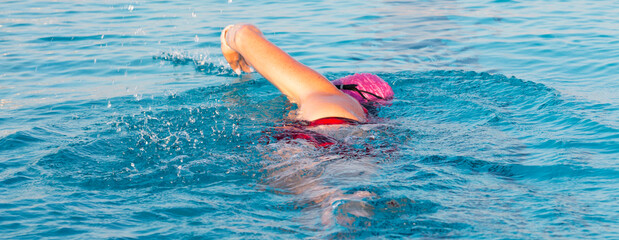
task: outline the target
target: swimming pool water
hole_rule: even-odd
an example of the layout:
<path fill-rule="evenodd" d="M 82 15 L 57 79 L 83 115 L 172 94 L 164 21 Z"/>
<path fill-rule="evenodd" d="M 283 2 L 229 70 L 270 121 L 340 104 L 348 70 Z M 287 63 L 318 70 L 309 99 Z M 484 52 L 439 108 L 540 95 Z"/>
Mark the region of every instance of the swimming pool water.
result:
<path fill-rule="evenodd" d="M 385 238 L 540 239 L 559 238 L 610 239 L 619 237 L 617 215 L 619 141 L 618 76 L 619 36 L 617 2 L 561 1 L 300 1 L 231 1 L 4 1 L 0 14 L 0 235 L 9 239 L 58 238 L 240 238 L 279 239 L 302 238 Z M 392 106 L 379 109 L 372 124 L 319 130 L 345 143 L 335 148 L 317 149 L 303 141 L 273 142 L 266 132 L 283 124 L 291 106 L 267 81 L 255 73 L 236 77 L 225 65 L 218 46 L 218 35 L 225 24 L 249 21 L 261 27 L 267 37 L 301 61 L 333 79 L 357 72 L 374 72 L 393 85 L 396 97 Z M 344 199 L 330 204 L 316 203 L 316 197 L 332 190 L 349 196 L 361 192 L 372 193 L 369 197 Z M 367 212 L 366 216 L 350 215 L 353 211 Z"/>

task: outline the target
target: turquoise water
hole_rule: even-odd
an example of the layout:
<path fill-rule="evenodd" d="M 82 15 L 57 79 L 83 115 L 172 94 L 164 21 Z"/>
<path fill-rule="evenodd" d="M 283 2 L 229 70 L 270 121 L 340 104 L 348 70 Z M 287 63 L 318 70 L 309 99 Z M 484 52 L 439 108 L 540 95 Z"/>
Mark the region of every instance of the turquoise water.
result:
<path fill-rule="evenodd" d="M 615 1 L 295 1 L 163 1 L 3 1 L 0 16 L 0 235 L 8 239 L 68 238 L 257 239 L 325 238 L 346 239 L 356 238 L 603 239 L 618 238 L 619 82 L 619 4 Z M 301 61 L 332 79 L 356 72 L 375 72 L 393 85 L 396 96 L 392 106 L 378 110 L 373 124 L 316 130 L 346 143 L 337 148 L 317 149 L 303 141 L 271 142 L 266 132 L 283 124 L 291 106 L 279 92 L 258 74 L 235 76 L 226 66 L 219 51 L 218 36 L 224 25 L 247 21 L 259 26 L 268 38 Z M 315 200 L 330 191 L 346 195 L 365 192 L 367 197 L 349 197 L 328 204 Z"/>

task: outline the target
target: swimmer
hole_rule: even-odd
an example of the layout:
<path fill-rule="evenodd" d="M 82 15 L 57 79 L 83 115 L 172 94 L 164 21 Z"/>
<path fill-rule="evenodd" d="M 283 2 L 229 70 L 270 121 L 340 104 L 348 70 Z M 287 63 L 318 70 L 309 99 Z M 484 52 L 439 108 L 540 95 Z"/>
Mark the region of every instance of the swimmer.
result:
<path fill-rule="evenodd" d="M 357 74 L 336 80 L 332 83 L 319 73 L 297 61 L 265 38 L 261 31 L 252 24 L 234 24 L 226 27 L 221 34 L 221 45 L 222 53 L 232 69 L 238 74 L 252 71 L 252 67 L 281 91 L 293 103 L 297 104 L 297 120 L 314 121 L 324 119 L 347 119 L 362 123 L 367 121 L 367 111 L 361 104 L 384 104 L 393 97 L 393 92 L 390 86 L 377 76 L 372 74 Z"/>
<path fill-rule="evenodd" d="M 368 111 L 364 106 L 388 105 L 393 96 L 393 92 L 390 86 L 376 75 L 365 73 L 348 76 L 331 82 L 322 75 L 309 67 L 300 63 L 265 38 L 261 31 L 256 27 L 250 24 L 234 24 L 226 27 L 221 34 L 221 47 L 223 55 L 235 73 L 250 72 L 254 69 L 280 90 L 291 102 L 297 104 L 298 109 L 295 120 L 308 121 L 307 127 L 314 127 L 322 125 L 344 124 L 348 125 L 368 122 Z M 308 158 L 306 164 L 292 164 L 278 171 L 297 174 L 275 174 L 273 185 L 288 186 L 288 191 L 297 194 L 305 194 L 316 204 L 322 208 L 321 221 L 323 225 L 331 225 L 331 219 L 335 217 L 340 225 L 351 225 L 354 221 L 348 214 L 358 217 L 370 217 L 373 207 L 359 201 L 375 195 L 366 191 L 362 191 L 346 194 L 342 191 L 325 186 L 316 177 L 302 173 L 309 170 L 321 162 Z M 273 137 L 279 140 L 289 138 L 306 140 L 318 147 L 328 147 L 336 143 L 334 139 L 305 129 L 296 129 L 289 127 L 281 134 Z M 365 168 L 361 167 L 363 172 L 371 172 L 372 166 Z M 345 212 L 334 215 L 334 209 Z M 367 161 L 359 160 L 360 167 L 364 165 Z"/>

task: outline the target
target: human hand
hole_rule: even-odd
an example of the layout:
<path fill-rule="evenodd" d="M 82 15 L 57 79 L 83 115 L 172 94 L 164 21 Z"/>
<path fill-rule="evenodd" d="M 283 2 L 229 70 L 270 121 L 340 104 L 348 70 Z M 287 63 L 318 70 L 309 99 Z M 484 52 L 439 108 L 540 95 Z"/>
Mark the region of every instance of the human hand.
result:
<path fill-rule="evenodd" d="M 241 70 L 245 72 L 252 72 L 251 65 L 244 59 L 242 55 L 228 45 L 228 34 L 230 31 L 235 31 L 235 25 L 230 25 L 223 29 L 220 37 L 221 43 L 221 47 L 224 57 L 227 61 L 235 73 L 239 75 L 241 74 Z M 231 40 L 234 40 L 235 34 L 232 32 Z"/>

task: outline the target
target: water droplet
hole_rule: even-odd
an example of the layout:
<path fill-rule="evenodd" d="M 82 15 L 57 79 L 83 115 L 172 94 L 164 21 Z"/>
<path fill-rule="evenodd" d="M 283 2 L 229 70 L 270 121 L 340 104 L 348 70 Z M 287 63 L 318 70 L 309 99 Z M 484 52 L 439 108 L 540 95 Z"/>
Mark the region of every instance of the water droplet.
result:
<path fill-rule="evenodd" d="M 193 12 L 191 13 L 192 17 L 195 17 L 193 18 L 197 17 L 197 14 L 195 12 Z"/>

